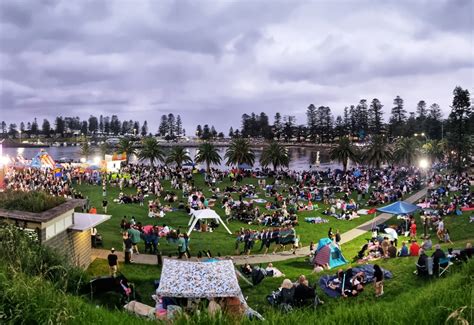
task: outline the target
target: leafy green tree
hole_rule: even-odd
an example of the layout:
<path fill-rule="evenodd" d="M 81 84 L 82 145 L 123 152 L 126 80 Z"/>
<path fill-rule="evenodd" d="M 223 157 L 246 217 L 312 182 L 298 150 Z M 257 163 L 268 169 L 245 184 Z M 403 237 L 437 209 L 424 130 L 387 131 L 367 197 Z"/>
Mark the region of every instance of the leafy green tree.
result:
<path fill-rule="evenodd" d="M 225 153 L 224 159 L 227 159 L 226 164 L 229 165 L 236 165 L 247 164 L 253 166 L 255 159 L 255 152 L 251 149 L 249 141 L 243 138 L 235 138 L 230 144 Z"/>
<path fill-rule="evenodd" d="M 312 141 L 316 141 L 317 134 L 318 128 L 317 110 L 315 106 L 316 105 L 310 104 L 307 109 L 306 113 L 307 119 L 307 124 L 309 135 Z"/>
<path fill-rule="evenodd" d="M 176 163 L 177 167 L 181 167 L 184 163 L 190 163 L 193 161 L 192 160 L 188 153 L 186 148 L 179 146 L 177 146 L 172 148 L 167 157 L 166 160 L 167 163 Z"/>
<path fill-rule="evenodd" d="M 378 170 L 382 164 L 386 162 L 390 162 L 392 159 L 392 151 L 389 145 L 388 145 L 385 137 L 381 135 L 374 135 L 371 139 L 370 143 L 363 152 L 362 156 L 362 160 L 370 166 L 375 166 Z"/>
<path fill-rule="evenodd" d="M 378 135 L 382 133 L 381 132 L 383 127 L 383 113 L 382 108 L 383 106 L 377 98 L 374 98 L 371 103 L 368 112 L 368 124 L 370 133 Z"/>
<path fill-rule="evenodd" d="M 118 152 L 121 153 L 125 153 L 126 155 L 126 163 L 128 164 L 131 155 L 132 155 L 136 153 L 136 150 L 133 143 L 130 138 L 125 137 L 125 138 L 120 139 L 118 146 Z"/>
<path fill-rule="evenodd" d="M 92 153 L 92 150 L 87 140 L 84 140 L 81 144 L 81 154 L 87 161 L 89 157 Z"/>
<path fill-rule="evenodd" d="M 209 173 L 211 164 L 215 164 L 216 165 L 220 164 L 221 160 L 217 147 L 207 141 L 199 146 L 198 151 L 195 157 L 196 164 L 197 163 L 206 163 L 206 169 Z"/>
<path fill-rule="evenodd" d="M 426 120 L 426 128 L 425 126 L 427 137 L 430 139 L 436 139 L 438 140 L 444 138 L 444 130 L 441 110 L 439 104 L 434 103 L 430 106 Z"/>
<path fill-rule="evenodd" d="M 108 143 L 107 142 L 103 142 L 99 147 L 99 148 L 101 155 L 102 159 L 105 159 L 105 155 L 109 153 L 111 149 Z"/>
<path fill-rule="evenodd" d="M 343 171 L 346 172 L 347 168 L 348 161 L 351 160 L 355 162 L 359 162 L 359 153 L 356 147 L 352 145 L 348 137 L 342 137 L 339 141 L 338 145 L 330 151 L 330 156 L 331 160 L 335 160 L 343 164 Z"/>
<path fill-rule="evenodd" d="M 278 112 L 277 112 L 274 117 L 274 121 L 273 130 L 274 135 L 277 139 L 279 141 L 283 133 L 283 127 L 281 114 Z"/>
<path fill-rule="evenodd" d="M 142 147 L 138 154 L 138 158 L 142 161 L 145 160 L 149 160 L 151 166 L 154 166 L 155 161 L 161 161 L 161 162 L 165 161 L 164 151 L 162 149 L 159 145 L 157 141 L 154 137 L 148 137 L 143 139 L 142 143 Z M 127 152 L 127 160 L 129 156 Z"/>
<path fill-rule="evenodd" d="M 42 133 L 47 137 L 49 137 L 51 132 L 51 127 L 50 122 L 46 119 L 43 120 L 42 129 Z"/>
<path fill-rule="evenodd" d="M 274 141 L 272 141 L 269 146 L 264 149 L 260 158 L 260 164 L 265 167 L 272 165 L 275 172 L 279 166 L 289 167 L 290 157 L 288 151 L 283 145 L 281 145 Z"/>
<path fill-rule="evenodd" d="M 449 127 L 448 144 L 449 150 L 453 152 L 453 157 L 452 164 L 455 169 L 460 172 L 468 165 L 471 149 L 472 151 L 472 133 L 473 129 L 472 122 L 473 109 L 471 106 L 470 95 L 469 91 L 458 86 L 453 91 L 454 98 L 453 99 L 452 109 L 448 118 L 448 129 Z"/>
<path fill-rule="evenodd" d="M 148 131 L 148 125 L 147 120 L 145 120 L 141 128 L 141 133 L 140 133 L 144 138 L 147 135 Z"/>
<path fill-rule="evenodd" d="M 404 125 L 407 119 L 406 114 L 406 110 L 404 107 L 404 103 L 403 99 L 398 95 L 393 102 L 394 106 L 391 111 L 390 124 L 390 132 L 392 137 L 396 137 L 400 136 L 404 134 Z"/>
<path fill-rule="evenodd" d="M 438 161 L 442 161 L 445 155 L 446 147 L 446 141 L 440 140 L 430 140 L 422 146 L 422 149 L 425 154 L 429 157 L 432 162 Z"/>
<path fill-rule="evenodd" d="M 418 139 L 405 137 L 398 140 L 395 145 L 394 158 L 395 162 L 409 166 L 414 166 L 416 158 L 419 156 L 420 150 L 420 143 L 416 140 Z"/>

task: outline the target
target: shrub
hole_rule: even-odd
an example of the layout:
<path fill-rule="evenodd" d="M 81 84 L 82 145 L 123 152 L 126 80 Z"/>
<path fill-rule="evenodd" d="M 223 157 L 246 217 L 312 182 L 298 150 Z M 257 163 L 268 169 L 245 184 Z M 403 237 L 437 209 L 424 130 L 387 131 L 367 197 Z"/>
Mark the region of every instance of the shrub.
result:
<path fill-rule="evenodd" d="M 4 224 L 0 226 L 0 254 L 3 258 L 2 262 L 8 269 L 12 273 L 23 273 L 30 276 L 38 276 L 44 279 L 51 281 L 57 289 L 66 292 L 78 293 L 83 285 L 88 279 L 84 271 L 70 264 L 64 256 L 61 256 L 50 248 L 39 244 L 26 233 L 12 225 Z"/>
<path fill-rule="evenodd" d="M 45 211 L 55 207 L 65 202 L 65 198 L 56 196 L 51 196 L 45 192 L 37 191 L 28 192 L 16 191 L 8 190 L 10 191 L 0 192 L 0 208 L 11 210 L 16 210 L 23 211 L 32 212 L 36 213 Z"/>

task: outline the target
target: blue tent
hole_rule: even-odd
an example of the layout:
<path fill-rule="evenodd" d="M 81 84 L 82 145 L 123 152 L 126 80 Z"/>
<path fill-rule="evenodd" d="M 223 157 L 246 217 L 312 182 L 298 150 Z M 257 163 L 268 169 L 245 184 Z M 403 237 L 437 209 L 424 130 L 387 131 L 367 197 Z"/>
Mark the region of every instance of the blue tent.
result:
<path fill-rule="evenodd" d="M 331 239 L 327 238 L 323 238 L 319 240 L 315 258 L 313 262 L 320 265 L 324 265 L 328 264 L 331 269 L 343 265 L 347 263 L 340 249 Z"/>
<path fill-rule="evenodd" d="M 398 201 L 396 202 L 388 205 L 384 207 L 378 208 L 377 211 L 386 213 L 395 214 L 410 214 L 421 208 L 416 205 L 406 202 L 402 201 Z"/>

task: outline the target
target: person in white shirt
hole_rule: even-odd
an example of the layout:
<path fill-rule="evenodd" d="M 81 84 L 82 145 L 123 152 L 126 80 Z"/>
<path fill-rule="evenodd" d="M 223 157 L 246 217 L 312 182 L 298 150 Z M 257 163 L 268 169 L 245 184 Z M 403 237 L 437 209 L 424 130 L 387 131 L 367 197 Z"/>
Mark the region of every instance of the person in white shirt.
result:
<path fill-rule="evenodd" d="M 443 241 L 444 239 L 444 223 L 442 219 L 440 219 L 440 220 L 437 227 L 437 235 L 440 241 Z"/>

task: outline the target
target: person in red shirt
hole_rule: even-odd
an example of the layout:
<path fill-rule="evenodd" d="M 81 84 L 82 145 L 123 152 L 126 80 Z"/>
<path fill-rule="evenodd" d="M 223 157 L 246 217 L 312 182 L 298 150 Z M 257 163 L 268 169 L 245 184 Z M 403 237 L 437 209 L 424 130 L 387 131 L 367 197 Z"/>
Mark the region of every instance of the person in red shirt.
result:
<path fill-rule="evenodd" d="M 410 246 L 409 250 L 410 252 L 410 256 L 418 256 L 419 254 L 420 247 L 417 243 L 416 240 L 413 240 L 411 245 Z"/>
<path fill-rule="evenodd" d="M 410 227 L 410 234 L 411 238 L 416 238 L 416 229 L 417 227 L 415 221 L 413 220 Z"/>

